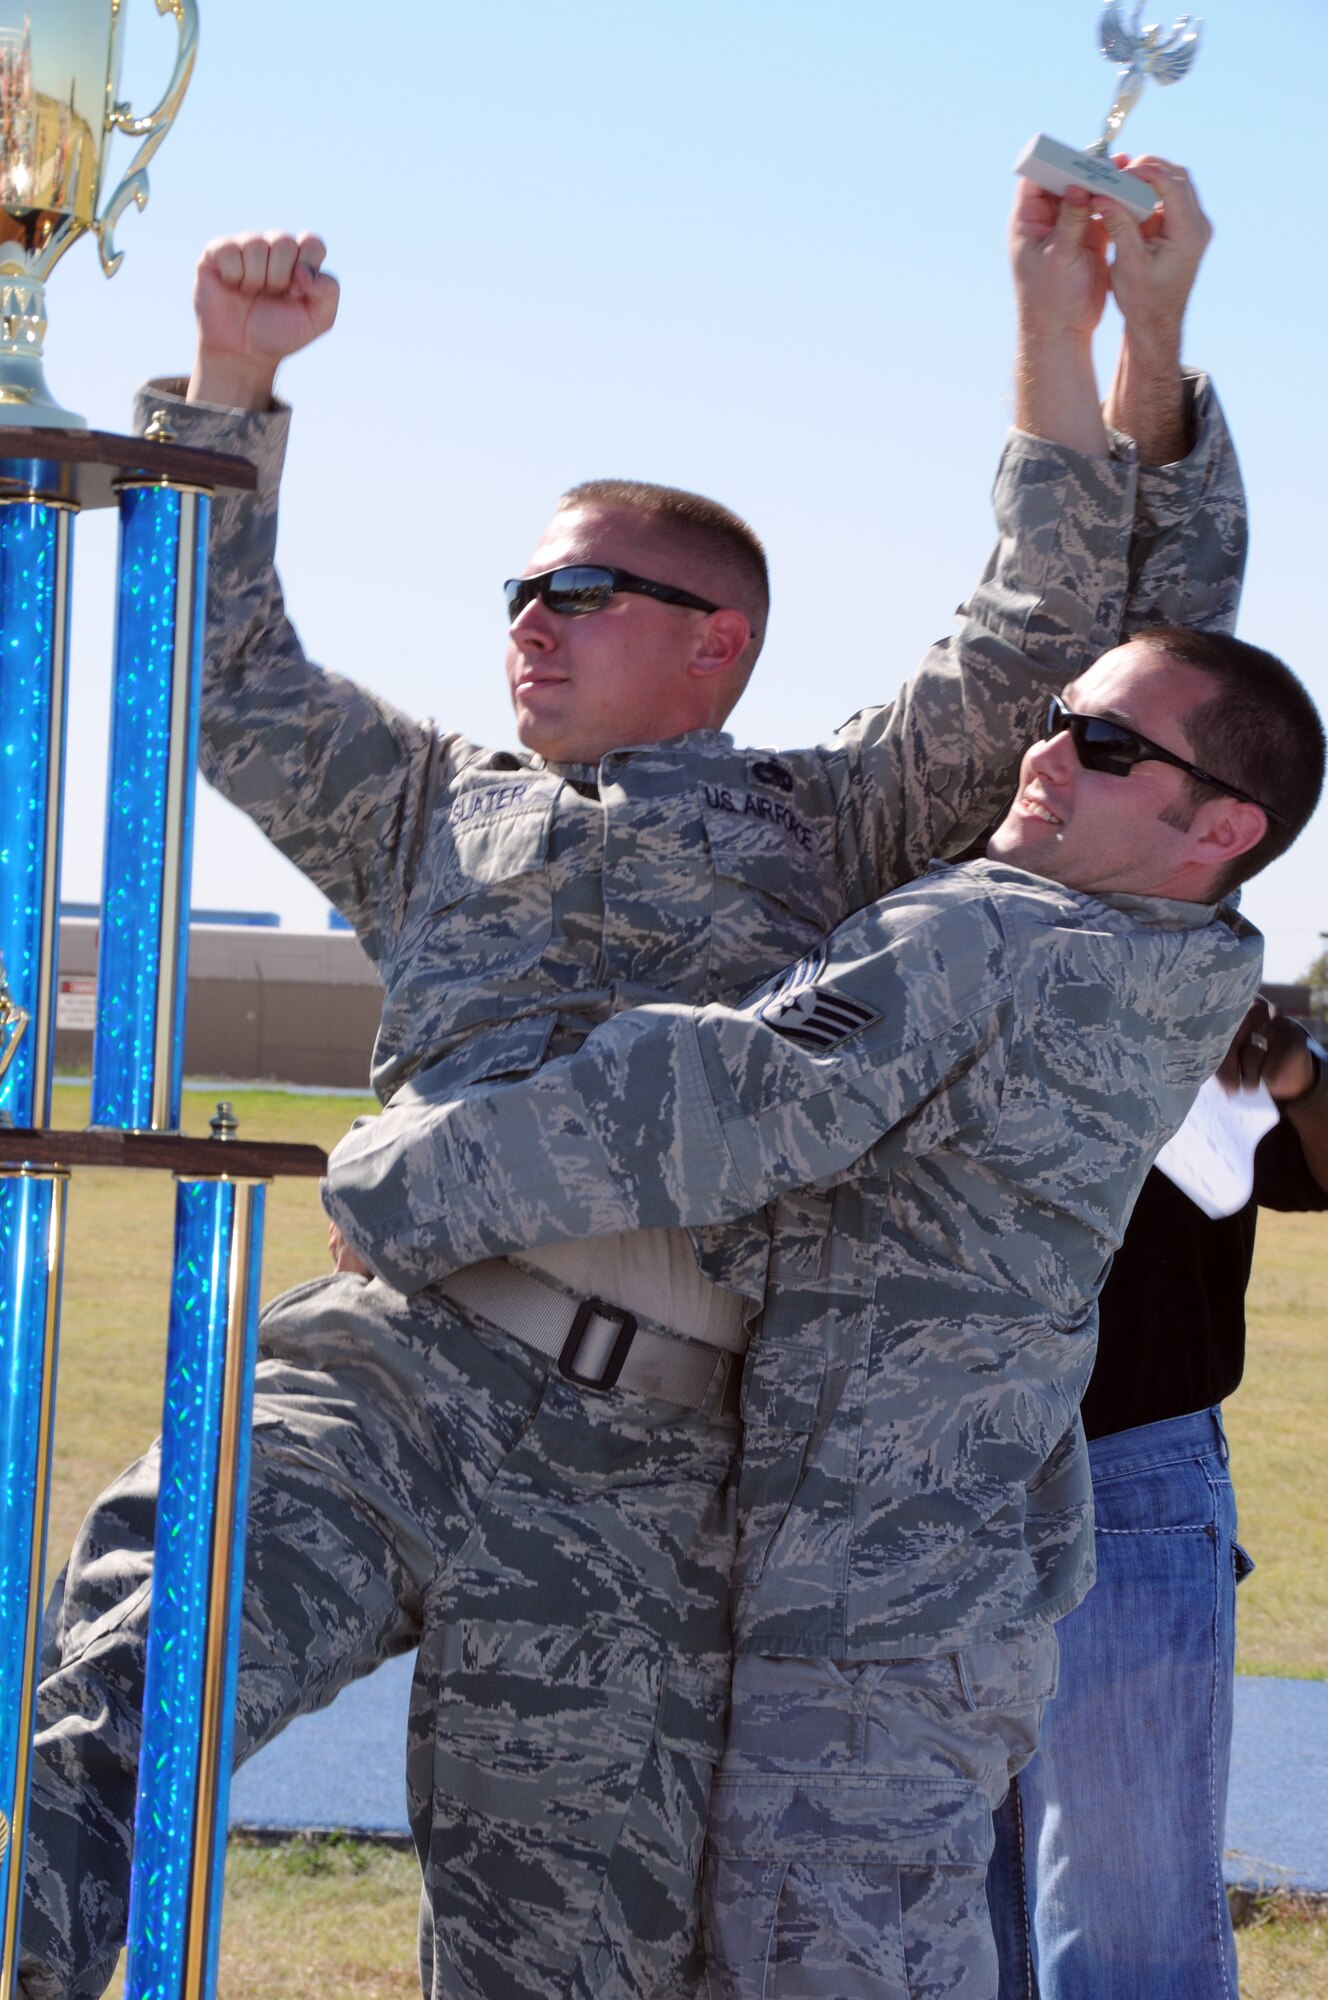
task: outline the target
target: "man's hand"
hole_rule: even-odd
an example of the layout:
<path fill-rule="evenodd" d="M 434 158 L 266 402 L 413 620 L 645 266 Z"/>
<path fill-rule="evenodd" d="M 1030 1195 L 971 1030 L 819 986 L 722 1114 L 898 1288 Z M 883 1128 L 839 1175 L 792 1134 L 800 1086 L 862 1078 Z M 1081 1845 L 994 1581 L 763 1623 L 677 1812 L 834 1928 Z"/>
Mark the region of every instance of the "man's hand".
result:
<path fill-rule="evenodd" d="M 1281 1014 L 1261 996 L 1252 1004 L 1219 1068 L 1218 1079 L 1227 1090 L 1252 1089 L 1263 1083 L 1278 1104 L 1304 1095 L 1315 1081 L 1316 1065 L 1309 1034 L 1297 1021 Z"/>
<path fill-rule="evenodd" d="M 330 1221 L 328 1232 L 328 1247 L 334 1274 L 352 1274 L 371 1279 L 374 1275 L 370 1266 L 350 1247 L 337 1224 Z"/>
<path fill-rule="evenodd" d="M 1110 285 L 1125 319 L 1126 330 L 1120 360 L 1106 406 L 1106 419 L 1135 440 L 1141 463 L 1164 464 L 1179 461 L 1191 447 L 1185 426 L 1181 360 L 1183 318 L 1202 258 L 1214 232 L 1184 168 L 1149 155 L 1131 162 L 1122 154 L 1116 161 L 1153 187 L 1163 205 L 1140 223 L 1120 203 L 1101 201 L 1102 224 L 1114 248 Z"/>
<path fill-rule="evenodd" d="M 278 363 L 330 329 L 338 309 L 339 289 L 336 279 L 321 269 L 327 251 L 316 235 L 292 236 L 275 232 L 265 236 L 252 235 L 218 239 L 208 245 L 197 267 L 194 300 L 198 329 L 198 352 L 188 391 L 189 399 L 252 411 L 270 406 Z"/>
<path fill-rule="evenodd" d="M 1061 199 L 1022 179 L 1018 185 L 1009 234 L 1018 313 L 1018 336 L 1015 376 L 1015 423 L 1021 429 L 1094 456 L 1107 456 L 1108 442 L 1098 402 L 1092 359 L 1092 335 L 1102 315 L 1109 286 L 1106 229 L 1094 216 L 1088 194 L 1073 188 Z"/>
<path fill-rule="evenodd" d="M 1139 223 L 1121 203 L 1101 201 L 1102 224 L 1114 248 L 1110 285 L 1133 338 L 1172 342 L 1178 353 L 1184 314 L 1202 258 L 1214 232 L 1185 168 L 1149 155 L 1130 162 L 1123 155 L 1118 162 L 1153 187 L 1162 205 Z"/>
<path fill-rule="evenodd" d="M 1021 333 L 1039 339 L 1089 341 L 1102 316 L 1109 287 L 1106 230 L 1094 216 L 1089 195 L 1079 188 L 1057 198 L 1026 179 L 1019 181 L 1009 232 Z"/>
<path fill-rule="evenodd" d="M 1298 1022 L 1280 1014 L 1261 997 L 1252 1004 L 1217 1074 L 1227 1089 L 1265 1084 L 1298 1136 L 1307 1168 L 1320 1188 L 1328 1192 L 1328 1070 L 1321 1051 Z"/>

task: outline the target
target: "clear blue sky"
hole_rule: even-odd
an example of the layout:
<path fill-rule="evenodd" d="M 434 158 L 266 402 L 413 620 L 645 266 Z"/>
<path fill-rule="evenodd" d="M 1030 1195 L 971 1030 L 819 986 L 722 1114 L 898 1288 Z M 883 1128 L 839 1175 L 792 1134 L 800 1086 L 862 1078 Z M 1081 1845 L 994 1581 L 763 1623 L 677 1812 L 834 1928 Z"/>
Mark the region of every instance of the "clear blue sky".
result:
<path fill-rule="evenodd" d="M 988 488 L 1009 410 L 1010 301 L 1003 238 L 1015 151 L 1038 128 L 1079 143 L 1096 135 L 1113 92 L 1113 72 L 1096 51 L 1096 0 L 950 0 L 950 4 L 699 0 L 466 0 L 322 0 L 317 10 L 256 0 L 203 0 L 199 64 L 179 122 L 152 164 L 150 207 L 121 221 L 122 272 L 107 286 L 90 240 L 71 251 L 49 285 L 48 376 L 58 397 L 103 428 L 122 428 L 137 379 L 189 366 L 191 267 L 204 240 L 239 227 L 316 227 L 345 289 L 338 329 L 282 377 L 296 412 L 279 556 L 289 602 L 310 654 L 483 741 L 508 742 L 499 580 L 522 565 L 560 489 L 586 476 L 627 473 L 708 490 L 748 515 L 769 544 L 776 592 L 770 643 L 733 726 L 747 741 L 805 743 L 897 686 L 972 583 L 990 540 Z M 1321 217 L 1328 8 L 1319 0 L 1208 0 L 1199 63 L 1176 89 L 1149 89 L 1125 138 L 1190 164 L 1217 230 L 1190 318 L 1188 357 L 1213 371 L 1237 436 L 1251 496 L 1254 541 L 1241 632 L 1287 655 L 1328 707 L 1320 615 L 1328 430 L 1319 368 L 1328 284 Z M 65 894 L 98 894 L 114 535 L 104 516 L 79 524 Z M 277 908 L 288 927 L 323 928 L 323 902 L 231 810 L 209 795 L 200 806 L 195 901 Z M 1328 931 L 1323 817 L 1248 895 L 1247 910 L 1267 933 L 1269 977 L 1295 977 Z M 146 0 L 130 0 L 126 81 L 142 110 L 168 75 L 175 28 Z"/>

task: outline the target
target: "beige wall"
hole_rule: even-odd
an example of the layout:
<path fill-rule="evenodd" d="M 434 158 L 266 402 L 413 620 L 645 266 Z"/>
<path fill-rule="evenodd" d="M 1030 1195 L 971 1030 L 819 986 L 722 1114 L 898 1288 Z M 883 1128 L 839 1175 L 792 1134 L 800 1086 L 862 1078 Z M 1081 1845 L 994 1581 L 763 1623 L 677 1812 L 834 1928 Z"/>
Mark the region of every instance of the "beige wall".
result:
<path fill-rule="evenodd" d="M 186 1026 L 185 1070 L 188 1075 L 236 1080 L 265 1079 L 331 1088 L 367 1088 L 370 1057 L 381 1006 L 381 988 L 357 941 L 346 933 L 306 936 L 273 931 L 206 927 L 192 931 Z M 98 924 L 66 919 L 61 922 L 59 972 L 63 978 L 95 975 Z M 92 1053 L 92 1030 L 56 1027 L 56 1069 L 88 1066 Z"/>

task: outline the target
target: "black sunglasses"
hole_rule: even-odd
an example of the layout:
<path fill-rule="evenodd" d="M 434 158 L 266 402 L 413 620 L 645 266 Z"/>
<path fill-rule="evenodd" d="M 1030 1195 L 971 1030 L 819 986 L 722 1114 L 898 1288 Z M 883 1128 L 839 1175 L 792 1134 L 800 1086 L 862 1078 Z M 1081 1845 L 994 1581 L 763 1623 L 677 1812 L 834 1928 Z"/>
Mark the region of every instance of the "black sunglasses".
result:
<path fill-rule="evenodd" d="M 604 609 L 616 593 L 637 594 L 711 614 L 721 607 L 692 593 L 606 565 L 563 565 L 535 576 L 508 579 L 503 586 L 510 623 L 538 596 L 549 610 L 564 616 L 586 615 Z"/>
<path fill-rule="evenodd" d="M 1278 825 L 1289 824 L 1285 817 L 1244 791 L 1233 786 L 1124 725 L 1103 717 L 1077 714 L 1069 710 L 1056 696 L 1050 697 L 1042 733 L 1044 741 L 1068 730 L 1079 762 L 1085 769 L 1125 778 L 1140 761 L 1161 761 L 1181 770 L 1194 779 L 1240 801 L 1257 806 Z"/>

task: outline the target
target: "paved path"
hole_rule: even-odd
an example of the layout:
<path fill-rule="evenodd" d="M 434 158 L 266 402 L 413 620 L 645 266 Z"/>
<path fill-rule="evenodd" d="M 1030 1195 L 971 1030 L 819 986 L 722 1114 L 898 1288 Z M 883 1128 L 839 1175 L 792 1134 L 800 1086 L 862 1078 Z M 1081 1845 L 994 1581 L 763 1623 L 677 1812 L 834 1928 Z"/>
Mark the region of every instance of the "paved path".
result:
<path fill-rule="evenodd" d="M 268 1830 L 342 1829 L 380 1836 L 405 1837 L 404 1750 L 412 1656 L 395 1661 L 345 1691 L 328 1711 L 300 1719 L 235 1775 L 231 1799 L 232 1825 Z M 1225 1873 L 1230 1884 L 1252 1887 L 1282 1886 L 1328 1894 L 1328 1683 L 1240 1677 L 1236 1685 L 1236 1720 Z"/>
<path fill-rule="evenodd" d="M 1321 1893 L 1328 1892 L 1328 1683 L 1238 1676 L 1232 1775 L 1227 1824 L 1226 1871 L 1228 1883 L 1257 1887 L 1278 1885 Z"/>

